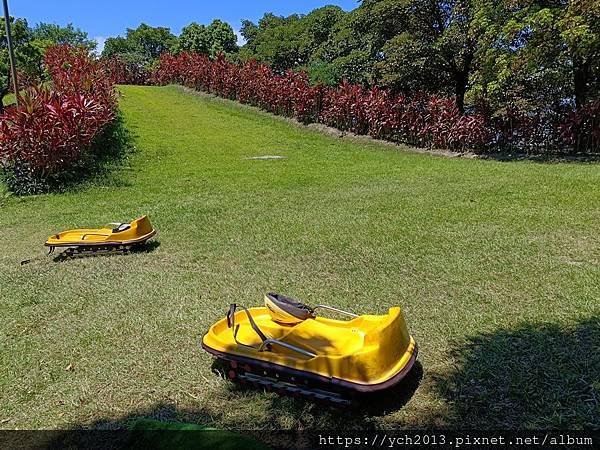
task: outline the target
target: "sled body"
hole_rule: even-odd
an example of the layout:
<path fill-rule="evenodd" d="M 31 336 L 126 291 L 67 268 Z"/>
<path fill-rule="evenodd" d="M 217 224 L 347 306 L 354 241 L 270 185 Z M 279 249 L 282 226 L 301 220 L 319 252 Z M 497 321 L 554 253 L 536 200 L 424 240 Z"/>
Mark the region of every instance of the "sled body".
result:
<path fill-rule="evenodd" d="M 233 369 L 241 368 L 255 377 L 263 375 L 297 385 L 314 385 L 336 393 L 346 394 L 375 392 L 389 388 L 400 382 L 410 370 L 416 359 L 417 353 L 416 343 L 409 333 L 400 309 L 393 306 L 386 315 L 371 315 L 355 316 L 349 320 L 339 320 L 326 318 L 315 315 L 291 325 L 276 322 L 271 311 L 265 306 L 235 312 L 231 321 L 225 318 L 214 324 L 203 338 L 202 345 L 205 350 L 219 358 L 232 363 Z M 266 342 L 254 329 L 247 315 L 250 314 L 257 327 L 267 338 Z M 228 322 L 233 322 L 238 328 L 235 336 Z M 235 378 L 239 373 L 232 373 L 229 378 Z"/>
<path fill-rule="evenodd" d="M 147 216 L 144 216 L 129 223 L 119 224 L 111 224 L 113 227 L 108 227 L 96 229 L 78 229 L 70 230 L 58 233 L 52 236 L 45 242 L 45 246 L 49 247 L 52 249 L 56 247 L 100 247 L 105 248 L 109 247 L 132 246 L 144 243 L 155 235 L 156 233 Z"/>

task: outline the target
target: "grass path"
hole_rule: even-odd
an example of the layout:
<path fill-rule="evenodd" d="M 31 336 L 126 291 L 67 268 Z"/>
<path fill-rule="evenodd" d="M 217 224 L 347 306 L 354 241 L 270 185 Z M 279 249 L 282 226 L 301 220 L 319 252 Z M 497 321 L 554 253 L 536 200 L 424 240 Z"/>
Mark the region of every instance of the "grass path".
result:
<path fill-rule="evenodd" d="M 442 426 L 479 428 L 600 426 L 600 282 L 600 166 L 593 164 L 510 163 L 438 157 L 328 137 L 230 103 L 191 95 L 176 87 L 123 87 L 122 109 L 138 149 L 128 165 L 108 179 L 66 194 L 19 198 L 0 196 L 0 369 L 0 428 L 61 428 L 73 426 L 115 426 L 130 417 L 174 418 L 227 428 L 300 427 Z M 331 412 L 309 403 L 235 388 L 211 374 L 211 359 L 198 348 L 201 336 L 233 300 L 249 306 L 259 304 L 268 289 L 286 293 L 310 303 L 327 303 L 361 313 L 382 313 L 392 304 L 402 305 L 411 331 L 420 344 L 420 366 L 406 384 L 379 406 L 355 412 Z M 45 237 L 61 229 L 127 220 L 148 212 L 159 233 L 157 246 L 149 253 L 54 262 L 51 257 L 20 267 L 19 260 L 41 253 Z M 248 160 L 258 155 L 282 155 L 281 160 Z"/>

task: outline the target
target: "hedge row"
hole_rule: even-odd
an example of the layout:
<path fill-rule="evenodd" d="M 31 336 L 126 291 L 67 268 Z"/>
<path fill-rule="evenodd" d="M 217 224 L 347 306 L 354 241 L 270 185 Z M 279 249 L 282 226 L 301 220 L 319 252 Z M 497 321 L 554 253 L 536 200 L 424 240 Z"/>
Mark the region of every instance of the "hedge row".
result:
<path fill-rule="evenodd" d="M 111 78 L 115 84 L 136 85 L 147 85 L 151 83 L 151 72 L 142 67 L 138 64 L 126 62 L 119 58 L 114 56 L 109 58 L 103 58 L 101 61 Z"/>
<path fill-rule="evenodd" d="M 86 50 L 63 46 L 56 46 L 47 50 L 44 62 L 52 82 L 52 89 L 43 86 L 29 87 L 21 97 L 18 107 L 9 107 L 0 118 L 0 162 L 17 190 L 33 180 L 40 183 L 59 176 L 70 170 L 86 157 L 93 141 L 115 117 L 117 100 L 113 82 L 102 64 L 91 58 Z"/>
<path fill-rule="evenodd" d="M 550 151 L 599 151 L 600 139 L 600 102 L 591 103 L 577 112 L 565 106 L 549 111 L 520 111 L 516 108 L 509 108 L 501 114 L 494 114 L 482 103 L 465 115 L 460 112 L 452 99 L 419 93 L 411 96 L 397 95 L 376 87 L 370 88 L 344 83 L 336 88 L 311 85 L 305 74 L 291 71 L 279 74 L 263 64 L 252 60 L 238 67 L 221 56 L 213 60 L 202 54 L 182 53 L 178 55 L 162 54 L 152 75 L 151 82 L 161 85 L 175 83 L 261 108 L 277 114 L 295 118 L 304 123 L 316 122 L 358 134 L 368 134 L 376 138 L 405 143 L 416 146 L 482 152 L 499 149 L 535 153 Z"/>

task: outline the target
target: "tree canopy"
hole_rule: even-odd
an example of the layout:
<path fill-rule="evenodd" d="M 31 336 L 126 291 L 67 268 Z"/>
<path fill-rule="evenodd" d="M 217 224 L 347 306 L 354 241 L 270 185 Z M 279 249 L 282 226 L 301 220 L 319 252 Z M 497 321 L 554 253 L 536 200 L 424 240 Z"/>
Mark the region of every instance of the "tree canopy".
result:
<path fill-rule="evenodd" d="M 107 39 L 102 53 L 102 57 L 107 57 L 118 56 L 125 61 L 138 64 L 142 66 L 147 66 L 153 63 L 162 53 L 172 51 L 175 47 L 178 39 L 172 34 L 169 28 L 163 27 L 153 27 L 143 23 L 135 29 L 127 29 L 125 37 L 112 37 Z"/>
<path fill-rule="evenodd" d="M 256 25 L 248 20 L 242 22 L 241 32 L 247 42 L 241 51 L 240 56 L 244 59 L 255 59 L 267 63 L 277 70 L 283 70 L 291 68 L 300 68 L 320 62 L 319 54 L 324 51 L 323 47 L 329 39 L 335 24 L 346 14 L 341 8 L 334 6 L 327 6 L 315 10 L 305 16 L 296 14 L 288 17 L 275 16 L 272 12 L 265 14 Z"/>
<path fill-rule="evenodd" d="M 306 71 L 314 84 L 338 85 L 343 79 L 353 83 L 386 87 L 394 92 L 409 94 L 423 92 L 453 97 L 459 110 L 464 111 L 482 103 L 502 115 L 509 107 L 527 111 L 548 112 L 567 107 L 578 109 L 600 98 L 600 3 L 596 0 L 364 0 L 351 12 L 329 4 L 305 15 L 295 14 L 286 17 L 267 12 L 257 23 L 242 20 L 240 32 L 247 43 L 238 49 L 236 34 L 230 25 L 217 19 L 208 25 L 190 22 L 177 37 L 166 27 L 153 27 L 143 23 L 135 29 L 127 29 L 125 35 L 107 39 L 102 57 L 114 56 L 143 68 L 151 66 L 161 53 L 197 52 L 215 57 L 219 52 L 239 61 L 253 59 L 269 64 L 277 73 L 292 69 Z M 17 19 L 13 25 L 17 57 L 21 70 L 40 73 L 43 50 L 52 44 L 81 45 L 91 50 L 96 46 L 88 35 L 71 24 L 63 26 L 41 23 L 30 29 L 25 20 Z M 8 59 L 4 40 L 0 44 L 0 95 L 8 85 Z"/>
<path fill-rule="evenodd" d="M 76 27 L 70 23 L 63 27 L 57 24 L 45 23 L 38 23 L 31 31 L 31 39 L 44 48 L 54 45 L 69 45 L 77 47 L 82 46 L 91 51 L 96 50 L 97 42 L 89 38 L 88 33 Z"/>
<path fill-rule="evenodd" d="M 238 51 L 237 38 L 233 29 L 230 25 L 217 19 L 208 26 L 203 25 L 193 22 L 182 29 L 182 33 L 179 35 L 175 49 L 176 52 L 180 52 L 185 51 L 211 55 L 214 56 L 218 53 L 232 53 Z"/>
<path fill-rule="evenodd" d="M 32 41 L 32 34 L 30 29 L 26 20 L 18 18 L 16 19 L 11 17 L 11 31 L 15 57 L 18 70 L 21 75 L 29 77 L 35 77 L 40 75 L 42 54 L 40 48 L 35 46 Z M 4 18 L 0 18 L 0 112 L 2 112 L 4 107 L 3 102 L 4 97 L 13 89 L 10 67 L 9 55 L 6 37 Z"/>
<path fill-rule="evenodd" d="M 512 104 L 526 109 L 547 107 L 572 102 L 577 108 L 600 96 L 600 2 L 592 0 L 362 0 L 357 8 L 347 13 L 333 5 L 320 8 L 306 15 L 276 16 L 268 12 L 257 24 L 243 20 L 241 31 L 248 43 L 239 51 L 242 58 L 262 61 L 281 71 L 289 68 L 307 70 L 312 81 L 335 85 L 344 79 L 352 82 L 385 86 L 397 92 L 413 93 L 419 91 L 453 96 L 460 111 L 482 99 L 498 110 Z"/>

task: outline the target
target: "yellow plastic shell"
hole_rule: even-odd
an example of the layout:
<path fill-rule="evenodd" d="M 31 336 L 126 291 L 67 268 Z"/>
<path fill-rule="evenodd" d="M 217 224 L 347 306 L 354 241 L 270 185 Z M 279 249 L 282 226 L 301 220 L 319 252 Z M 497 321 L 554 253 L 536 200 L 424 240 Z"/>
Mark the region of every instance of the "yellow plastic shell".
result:
<path fill-rule="evenodd" d="M 416 343 L 410 335 L 399 307 L 392 307 L 386 315 L 363 315 L 348 321 L 337 320 L 320 317 L 310 318 L 292 326 L 279 324 L 273 320 L 268 309 L 264 307 L 257 307 L 248 310 L 261 331 L 269 337 L 308 351 L 317 356 L 309 357 L 280 346 L 271 346 L 270 350 L 259 351 L 245 346 L 260 347 L 261 339 L 252 328 L 244 311 L 236 311 L 235 322 L 239 327 L 237 338 L 243 345 L 236 344 L 231 328 L 228 328 L 227 320 L 223 319 L 214 324 L 203 338 L 203 347 L 212 354 L 254 359 L 330 378 L 335 378 L 360 385 L 378 385 L 387 382 L 412 365 L 416 356 Z"/>
<path fill-rule="evenodd" d="M 52 236 L 45 242 L 45 246 L 54 247 L 66 247 L 98 245 L 104 246 L 111 245 L 131 245 L 145 242 L 156 234 L 147 216 L 142 217 L 132 221 L 129 228 L 120 232 L 116 232 L 111 228 L 89 229 L 77 229 L 61 232 Z"/>

